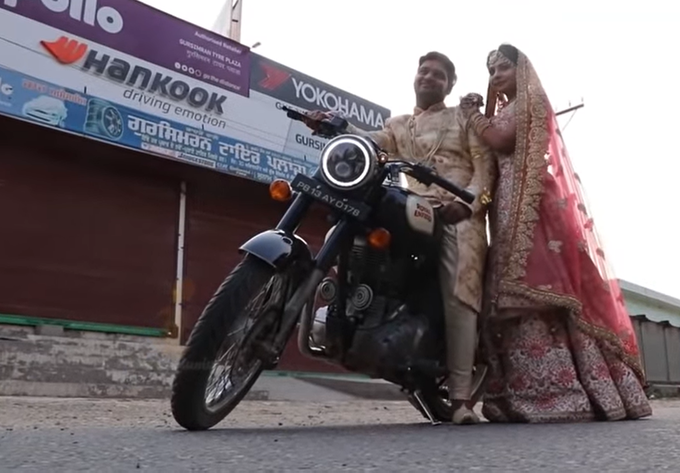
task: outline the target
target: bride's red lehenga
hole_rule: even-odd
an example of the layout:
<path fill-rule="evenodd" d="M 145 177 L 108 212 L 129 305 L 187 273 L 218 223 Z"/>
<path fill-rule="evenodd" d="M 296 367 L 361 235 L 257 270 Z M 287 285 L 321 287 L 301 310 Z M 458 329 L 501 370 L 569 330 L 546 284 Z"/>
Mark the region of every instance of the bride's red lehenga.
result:
<path fill-rule="evenodd" d="M 574 172 L 550 103 L 529 60 L 520 51 L 516 68 L 517 97 L 491 120 L 495 127 L 516 126 L 517 138 L 514 154 L 499 156 L 499 179 L 490 212 L 491 245 L 486 302 L 489 308 L 483 335 L 489 361 L 490 373 L 482 413 L 491 422 L 555 422 L 638 418 L 651 415 L 652 409 L 644 391 L 645 375 L 641 365 L 636 336 L 617 280 L 609 269 L 581 190 L 578 176 Z"/>

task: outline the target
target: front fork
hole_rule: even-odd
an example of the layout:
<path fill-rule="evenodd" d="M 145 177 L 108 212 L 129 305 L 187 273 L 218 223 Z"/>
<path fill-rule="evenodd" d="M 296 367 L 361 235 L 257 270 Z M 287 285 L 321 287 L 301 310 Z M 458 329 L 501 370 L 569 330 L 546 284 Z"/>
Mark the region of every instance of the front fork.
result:
<path fill-rule="evenodd" d="M 292 203 L 288 208 L 277 225 L 275 229 L 285 231 L 291 233 L 295 233 L 303 220 L 312 204 L 312 198 L 303 194 L 298 194 Z"/>
<path fill-rule="evenodd" d="M 296 324 L 300 321 L 300 333 L 298 339 L 298 346 L 302 353 L 308 356 L 317 357 L 323 356 L 323 354 L 311 349 L 308 341 L 311 328 L 313 314 L 309 317 L 306 310 L 303 315 L 302 310 L 315 293 L 318 286 L 332 267 L 346 239 L 351 231 L 350 222 L 346 219 L 341 219 L 329 236 L 312 262 L 310 269 L 286 304 L 283 311 L 282 325 L 276 336 L 272 345 L 274 350 L 281 354 Z M 311 205 L 311 198 L 303 194 L 299 194 L 283 216 L 276 228 L 282 230 L 293 233 L 297 230 L 304 216 Z"/>

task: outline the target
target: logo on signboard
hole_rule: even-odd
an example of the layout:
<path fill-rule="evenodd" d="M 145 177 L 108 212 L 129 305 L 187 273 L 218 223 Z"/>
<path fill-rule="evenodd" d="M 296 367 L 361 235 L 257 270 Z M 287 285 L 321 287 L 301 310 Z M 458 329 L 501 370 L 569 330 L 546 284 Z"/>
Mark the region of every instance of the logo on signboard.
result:
<path fill-rule="evenodd" d="M 252 84 L 261 92 L 305 109 L 327 110 L 341 113 L 360 127 L 369 127 L 373 129 L 382 129 L 384 125 L 385 115 L 389 116 L 389 111 L 353 95 L 298 72 L 261 58 L 256 60 L 259 66 L 257 73 L 265 77 Z"/>
<path fill-rule="evenodd" d="M 83 58 L 88 49 L 87 45 L 66 37 L 62 36 L 55 41 L 50 42 L 46 41 L 41 41 L 41 45 L 59 62 L 66 65 L 75 63 L 76 62 Z"/>
<path fill-rule="evenodd" d="M 4 82 L 1 76 L 0 78 L 0 94 L 6 97 L 10 97 L 13 93 L 13 86 L 10 84 Z"/>
<path fill-rule="evenodd" d="M 362 123 L 370 126 L 376 129 L 381 129 L 384 125 L 384 119 L 379 111 L 340 94 L 326 89 L 317 84 L 313 84 L 297 78 L 293 76 L 292 80 L 295 92 L 295 98 L 298 100 L 303 100 L 312 106 L 321 109 L 329 110 L 333 112 L 339 112 Z"/>
<path fill-rule="evenodd" d="M 57 13 L 63 13 L 68 11 L 70 17 L 75 20 L 89 25 L 98 27 L 111 34 L 117 34 L 122 31 L 124 24 L 123 18 L 119 12 L 112 7 L 108 6 L 99 7 L 98 0 L 40 0 L 43 6 L 52 12 Z M 4 0 L 4 5 L 11 8 L 16 8 L 19 0 Z"/>
<path fill-rule="evenodd" d="M 273 91 L 279 87 L 291 77 L 290 74 L 275 67 L 269 64 L 260 63 L 261 68 L 265 74 L 265 78 L 261 80 L 258 84 L 261 87 L 267 90 Z"/>
<path fill-rule="evenodd" d="M 64 35 L 54 41 L 41 41 L 41 45 L 59 62 L 66 65 L 74 64 L 84 58 L 80 67 L 83 72 L 89 72 L 99 76 L 104 76 L 111 81 L 154 93 L 171 98 L 176 101 L 185 101 L 194 108 L 203 108 L 207 111 L 221 116 L 224 112 L 224 105 L 227 99 L 225 95 L 209 91 L 202 87 L 193 87 L 188 83 L 162 72 L 152 70 L 146 67 L 134 64 L 106 53 L 101 53 L 86 44 L 69 38 Z"/>

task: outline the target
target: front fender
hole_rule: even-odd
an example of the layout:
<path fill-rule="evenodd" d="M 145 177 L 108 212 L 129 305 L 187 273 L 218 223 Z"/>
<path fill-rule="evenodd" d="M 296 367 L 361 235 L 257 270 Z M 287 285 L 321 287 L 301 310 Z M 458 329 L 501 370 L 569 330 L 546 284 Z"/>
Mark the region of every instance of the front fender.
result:
<path fill-rule="evenodd" d="M 251 254 L 271 265 L 278 270 L 282 270 L 294 261 L 302 260 L 306 263 L 311 262 L 313 257 L 308 245 L 303 239 L 296 235 L 282 230 L 268 230 L 255 236 L 243 244 L 239 249 L 240 252 Z"/>

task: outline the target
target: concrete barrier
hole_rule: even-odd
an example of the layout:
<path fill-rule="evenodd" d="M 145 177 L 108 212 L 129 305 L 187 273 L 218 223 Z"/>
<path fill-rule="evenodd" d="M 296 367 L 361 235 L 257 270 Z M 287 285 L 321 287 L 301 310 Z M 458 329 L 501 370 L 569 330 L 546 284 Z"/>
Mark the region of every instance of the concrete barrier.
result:
<path fill-rule="evenodd" d="M 124 335 L 72 331 L 46 326 L 35 328 L 12 326 L 0 326 L 0 395 L 11 396 L 124 398 L 148 399 L 169 397 L 175 368 L 183 347 L 163 340 Z M 385 382 L 347 375 L 335 375 L 319 373 L 294 373 L 271 371 L 263 374 L 245 399 L 252 400 L 310 401 L 366 399 L 404 400 L 397 387 Z"/>

